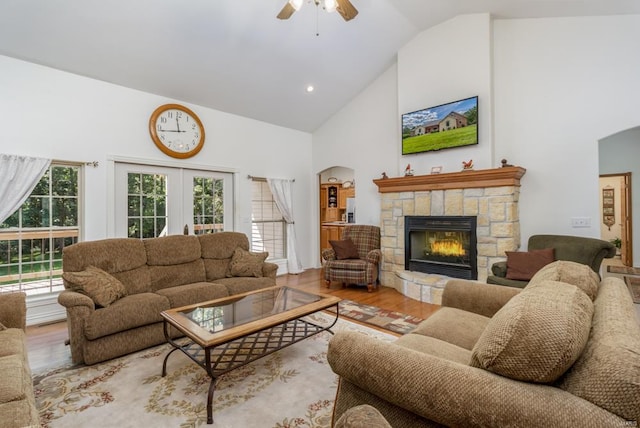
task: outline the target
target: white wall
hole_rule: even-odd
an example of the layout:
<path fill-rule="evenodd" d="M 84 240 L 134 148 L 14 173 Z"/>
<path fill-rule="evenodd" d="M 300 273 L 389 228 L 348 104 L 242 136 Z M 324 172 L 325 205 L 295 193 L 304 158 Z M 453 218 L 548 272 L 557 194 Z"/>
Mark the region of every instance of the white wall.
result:
<path fill-rule="evenodd" d="M 398 52 L 398 109 L 401 114 L 478 95 L 479 143 L 475 146 L 463 147 L 435 152 L 400 156 L 398 169 L 403 172 L 407 164 L 411 164 L 415 175 L 429 174 L 433 166 L 443 166 L 442 172 L 459 172 L 462 168 L 462 161 L 473 160 L 475 170 L 495 167 L 492 157 L 493 147 L 492 126 L 491 53 L 491 20 L 489 14 L 476 14 L 456 17 L 418 35 Z M 398 126 L 396 139 L 400 145 L 400 125 Z M 397 150 L 401 152 L 401 146 Z"/>
<path fill-rule="evenodd" d="M 409 162 L 417 174 L 428 174 L 432 166 L 443 165 L 445 172 L 458 171 L 462 160 L 473 159 L 476 169 L 499 167 L 501 158 L 528 170 L 522 180 L 520 203 L 522 249 L 531 234 L 550 233 L 599 237 L 598 139 L 640 125 L 636 102 L 640 93 L 640 15 L 575 18 L 493 20 L 487 15 L 478 14 L 458 17 L 423 32 L 398 51 L 397 92 L 381 89 L 392 84 L 393 75 L 386 73 L 322 127 L 313 137 L 313 164 L 316 171 L 337 162 L 345 145 L 357 141 L 358 154 L 348 165 L 360 176 L 369 171 L 358 183 L 378 177 L 381 170 L 398 177 Z M 478 146 L 400 157 L 399 114 L 473 95 L 479 95 L 480 142 Z M 357 193 L 358 206 L 365 205 L 373 210 L 380 201 L 375 188 L 366 194 Z M 571 228 L 570 217 L 591 217 L 591 228 Z M 357 136 L 372 128 L 376 135 L 366 139 Z M 390 106 L 396 103 L 396 117 L 380 116 L 395 114 Z M 636 241 L 636 254 L 640 255 L 640 241 Z M 375 172 L 368 167 L 372 162 L 377 166 Z M 446 48 L 454 44 L 459 50 Z M 375 103 L 366 101 L 375 96 Z"/>
<path fill-rule="evenodd" d="M 495 141 L 497 154 L 528 169 L 522 181 L 520 208 L 523 242 L 533 233 L 555 233 L 599 237 L 598 139 L 640 124 L 636 100 L 640 95 L 640 16 L 609 16 L 602 17 L 508 20 L 495 20 L 494 25 Z M 591 217 L 591 228 L 571 228 L 570 217 Z"/>
<path fill-rule="evenodd" d="M 392 66 L 366 89 L 329 120 L 313 134 L 313 172 L 317 174 L 326 169 L 337 165 L 353 169 L 356 193 L 356 223 L 380 225 L 380 198 L 377 187 L 372 180 L 381 177 L 382 171 L 391 176 L 397 175 L 396 165 L 399 154 L 399 121 L 396 104 L 397 92 L 396 67 Z M 320 261 L 319 246 L 318 190 L 316 185 L 313 195 L 314 217 L 315 259 Z"/>
<path fill-rule="evenodd" d="M 109 159 L 115 157 L 126 157 L 184 165 L 201 165 L 219 167 L 235 170 L 238 175 L 236 230 L 250 234 L 251 198 L 250 183 L 246 175 L 295 179 L 294 194 L 297 235 L 303 267 L 312 266 L 311 250 L 312 216 L 315 209 L 310 205 L 308 196 L 317 186 L 316 180 L 311 181 L 311 134 L 301 132 L 194 105 L 183 103 L 196 112 L 202 120 L 206 133 L 205 146 L 199 154 L 187 160 L 173 160 L 158 150 L 151 140 L 148 131 L 148 120 L 155 108 L 162 104 L 181 101 L 169 99 L 13 59 L 0 56 L 0 152 L 4 153 L 45 157 L 69 161 L 99 161 L 99 168 L 86 168 L 86 197 L 84 209 L 84 239 L 91 240 L 105 238 L 108 234 L 108 213 L 112 210 L 107 199 Z"/>

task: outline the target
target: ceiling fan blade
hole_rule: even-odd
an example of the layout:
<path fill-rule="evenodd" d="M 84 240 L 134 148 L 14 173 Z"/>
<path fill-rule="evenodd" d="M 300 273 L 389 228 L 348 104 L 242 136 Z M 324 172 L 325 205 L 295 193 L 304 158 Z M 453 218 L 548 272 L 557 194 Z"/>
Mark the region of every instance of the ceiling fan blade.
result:
<path fill-rule="evenodd" d="M 356 17 L 358 13 L 358 11 L 349 0 L 337 0 L 337 5 L 336 9 L 346 22 Z"/>
<path fill-rule="evenodd" d="M 276 17 L 283 20 L 289 19 L 296 10 L 295 9 L 288 1 Z"/>

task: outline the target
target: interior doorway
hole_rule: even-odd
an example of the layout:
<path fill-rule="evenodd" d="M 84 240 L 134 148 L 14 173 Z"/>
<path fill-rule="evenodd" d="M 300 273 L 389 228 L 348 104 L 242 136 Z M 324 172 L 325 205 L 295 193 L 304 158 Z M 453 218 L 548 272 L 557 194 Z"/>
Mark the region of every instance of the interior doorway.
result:
<path fill-rule="evenodd" d="M 615 244 L 618 249 L 617 253 L 620 257 L 622 264 L 626 266 L 633 266 L 633 242 L 631 202 L 631 172 L 614 174 L 604 174 L 599 176 L 600 200 L 600 216 L 601 238 Z"/>
<path fill-rule="evenodd" d="M 341 239 L 342 233 L 344 226 L 350 223 L 356 223 L 357 219 L 356 203 L 356 187 L 354 177 L 354 170 L 346 167 L 336 166 L 323 170 L 318 174 L 319 184 L 319 214 L 320 258 L 322 262 L 322 250 L 330 247 L 329 241 Z"/>

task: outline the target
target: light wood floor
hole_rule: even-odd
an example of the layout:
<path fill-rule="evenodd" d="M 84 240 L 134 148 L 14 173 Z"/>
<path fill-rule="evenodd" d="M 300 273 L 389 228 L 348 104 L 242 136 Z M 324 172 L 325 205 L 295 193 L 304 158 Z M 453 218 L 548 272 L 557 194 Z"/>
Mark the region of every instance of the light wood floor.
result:
<path fill-rule="evenodd" d="M 277 277 L 277 284 L 300 288 L 309 291 L 320 293 L 335 295 L 343 299 L 347 299 L 389 310 L 400 312 L 422 318 L 426 318 L 437 310 L 439 306 L 420 302 L 404 296 L 395 290 L 388 287 L 379 286 L 375 291 L 368 293 L 366 287 L 358 287 L 352 286 L 344 288 L 339 284 L 333 284 L 329 289 L 325 287 L 321 269 L 310 269 L 298 275 L 285 275 Z M 64 345 L 68 335 L 66 321 L 39 326 L 31 326 L 27 328 L 27 335 L 29 360 L 32 371 L 38 371 L 71 363 L 69 347 Z"/>

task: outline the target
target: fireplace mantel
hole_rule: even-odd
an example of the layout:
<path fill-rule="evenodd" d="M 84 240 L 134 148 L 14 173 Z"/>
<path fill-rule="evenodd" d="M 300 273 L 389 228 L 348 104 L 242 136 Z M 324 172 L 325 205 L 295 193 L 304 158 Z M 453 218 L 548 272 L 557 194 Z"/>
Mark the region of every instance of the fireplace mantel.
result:
<path fill-rule="evenodd" d="M 508 186 L 520 186 L 520 178 L 525 174 L 526 169 L 518 166 L 481 170 L 468 170 L 460 172 L 390 178 L 372 180 L 378 187 L 380 193 L 419 191 L 442 190 L 472 188 L 482 188 Z"/>

